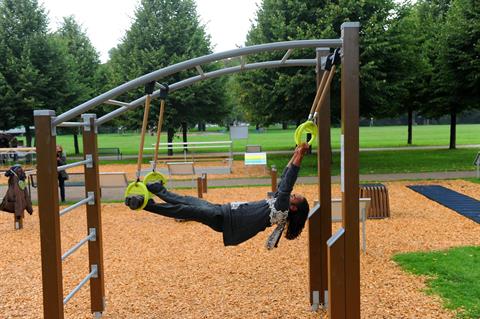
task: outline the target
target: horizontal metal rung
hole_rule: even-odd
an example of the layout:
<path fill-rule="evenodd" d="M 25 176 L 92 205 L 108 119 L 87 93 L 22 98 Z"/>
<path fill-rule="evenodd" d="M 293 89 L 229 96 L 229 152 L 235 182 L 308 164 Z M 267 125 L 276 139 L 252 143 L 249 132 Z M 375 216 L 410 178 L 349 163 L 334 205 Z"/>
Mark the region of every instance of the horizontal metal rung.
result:
<path fill-rule="evenodd" d="M 64 298 L 63 303 L 65 305 L 81 288 L 92 278 L 97 278 L 98 276 L 98 269 L 97 265 L 92 265 L 91 267 L 91 271 L 79 284 Z"/>
<path fill-rule="evenodd" d="M 65 208 L 59 212 L 59 215 L 62 216 L 67 213 L 85 204 L 93 205 L 94 198 L 94 194 L 93 192 L 89 192 L 87 198 L 83 199 L 76 203 L 72 205 Z"/>
<path fill-rule="evenodd" d="M 80 127 L 85 126 L 85 123 L 83 122 L 64 122 L 60 124 L 59 123 L 58 127 Z"/>
<path fill-rule="evenodd" d="M 87 154 L 87 159 L 82 161 L 72 163 L 56 167 L 58 172 L 75 167 L 83 165 L 87 165 L 88 166 L 92 164 L 93 164 L 93 160 L 90 154 Z"/>
<path fill-rule="evenodd" d="M 84 238 L 74 246 L 70 249 L 61 257 L 62 261 L 63 261 L 69 256 L 72 254 L 87 242 L 90 241 L 95 241 L 96 239 L 96 232 L 95 228 L 90 228 L 89 235 Z"/>

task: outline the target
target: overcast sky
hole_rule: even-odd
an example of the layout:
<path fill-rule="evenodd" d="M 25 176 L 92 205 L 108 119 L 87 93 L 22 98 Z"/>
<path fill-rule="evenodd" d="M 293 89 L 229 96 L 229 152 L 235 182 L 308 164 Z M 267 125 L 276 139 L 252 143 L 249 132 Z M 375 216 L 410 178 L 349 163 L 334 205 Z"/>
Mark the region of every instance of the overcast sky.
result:
<path fill-rule="evenodd" d="M 50 28 L 55 31 L 61 22 L 63 17 L 71 15 L 75 16 L 76 21 L 82 25 L 93 44 L 99 53 L 102 62 L 106 62 L 109 50 L 117 45 L 131 24 L 134 16 L 134 10 L 140 0 L 39 0 L 48 13 L 50 21 Z M 215 53 L 236 48 L 237 45 L 243 45 L 252 20 L 254 19 L 257 6 L 261 0 L 196 0 L 198 13 L 202 23 L 207 25 L 207 32 L 211 35 Z"/>

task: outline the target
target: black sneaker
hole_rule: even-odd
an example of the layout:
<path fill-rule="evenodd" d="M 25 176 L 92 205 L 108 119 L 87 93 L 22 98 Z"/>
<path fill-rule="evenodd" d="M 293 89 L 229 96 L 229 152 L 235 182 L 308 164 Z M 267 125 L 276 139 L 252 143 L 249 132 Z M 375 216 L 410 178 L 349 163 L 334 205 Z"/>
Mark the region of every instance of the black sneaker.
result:
<path fill-rule="evenodd" d="M 165 189 L 163 182 L 159 181 L 157 182 L 149 183 L 146 185 L 148 190 L 152 193 L 154 194 L 158 194 L 159 193 L 163 190 Z"/>
<path fill-rule="evenodd" d="M 132 196 L 127 196 L 125 199 L 125 205 L 129 207 L 130 209 L 135 210 L 139 208 L 143 205 L 144 200 L 144 196 L 140 195 L 130 195 Z"/>

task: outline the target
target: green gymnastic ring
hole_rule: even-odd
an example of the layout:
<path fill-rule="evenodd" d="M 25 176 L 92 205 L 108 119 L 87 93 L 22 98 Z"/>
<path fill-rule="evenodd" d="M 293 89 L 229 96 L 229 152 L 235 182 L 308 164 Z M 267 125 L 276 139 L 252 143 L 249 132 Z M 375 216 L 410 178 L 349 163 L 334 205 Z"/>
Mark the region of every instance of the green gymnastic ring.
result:
<path fill-rule="evenodd" d="M 125 198 L 132 195 L 140 195 L 144 197 L 144 199 L 143 204 L 138 208 L 134 210 L 141 210 L 145 208 L 150 198 L 150 193 L 144 183 L 137 181 L 138 182 L 133 182 L 129 184 L 125 192 Z"/>
<path fill-rule="evenodd" d="M 158 172 L 153 171 L 149 173 L 144 177 L 143 182 L 144 185 L 148 185 L 150 183 L 158 182 L 162 182 L 165 187 L 167 184 L 167 178 L 162 174 Z"/>
<path fill-rule="evenodd" d="M 318 131 L 318 129 L 316 125 L 313 121 L 307 121 L 305 122 L 299 126 L 297 128 L 294 135 L 294 139 L 296 144 L 299 145 L 302 143 L 302 134 L 305 133 L 310 133 L 311 135 L 311 139 L 306 142 L 310 145 L 311 145 L 315 139 Z"/>

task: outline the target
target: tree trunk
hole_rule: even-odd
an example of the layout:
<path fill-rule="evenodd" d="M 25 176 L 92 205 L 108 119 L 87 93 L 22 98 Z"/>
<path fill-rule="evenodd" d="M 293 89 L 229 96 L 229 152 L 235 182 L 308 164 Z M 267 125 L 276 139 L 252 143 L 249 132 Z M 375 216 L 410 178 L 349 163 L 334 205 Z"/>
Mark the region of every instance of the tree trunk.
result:
<path fill-rule="evenodd" d="M 182 137 L 184 145 L 184 152 L 188 152 L 187 143 L 187 134 L 188 130 L 186 121 L 181 123 L 182 129 Z"/>
<path fill-rule="evenodd" d="M 26 145 L 27 147 L 31 147 L 32 145 L 32 133 L 29 125 L 26 125 L 25 128 Z M 26 163 L 28 163 L 28 164 L 32 163 L 32 154 L 28 154 L 26 157 Z"/>
<path fill-rule="evenodd" d="M 451 109 L 451 113 L 450 134 L 450 142 L 449 149 L 456 149 L 456 108 L 454 105 Z"/>
<path fill-rule="evenodd" d="M 167 135 L 168 143 L 172 143 L 173 141 L 174 134 L 175 132 L 173 128 L 168 128 L 167 133 Z M 173 154 L 173 149 L 171 145 L 168 145 L 168 156 L 172 156 Z"/>
<path fill-rule="evenodd" d="M 284 130 L 288 129 L 288 122 L 284 121 L 283 123 L 282 121 L 282 130 Z"/>
<path fill-rule="evenodd" d="M 27 147 L 31 147 L 32 145 L 32 133 L 29 125 L 25 125 L 24 128 L 25 126 L 26 145 Z"/>
<path fill-rule="evenodd" d="M 410 108 L 408 108 L 408 131 L 407 144 L 410 145 L 412 144 L 412 135 L 413 117 L 413 110 Z"/>
<path fill-rule="evenodd" d="M 79 155 L 80 153 L 79 149 L 78 136 L 78 132 L 76 128 L 74 128 L 73 136 L 74 140 L 74 145 L 75 155 Z"/>

